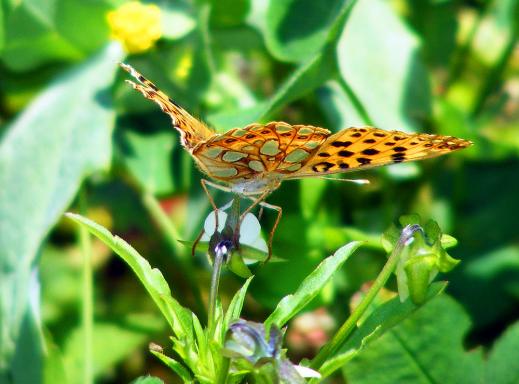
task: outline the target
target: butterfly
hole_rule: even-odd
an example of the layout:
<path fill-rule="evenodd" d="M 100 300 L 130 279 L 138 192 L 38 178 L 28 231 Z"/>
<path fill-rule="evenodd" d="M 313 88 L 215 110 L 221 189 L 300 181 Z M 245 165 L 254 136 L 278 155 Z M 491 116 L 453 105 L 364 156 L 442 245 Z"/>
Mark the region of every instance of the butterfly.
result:
<path fill-rule="evenodd" d="M 200 170 L 218 183 L 203 179 L 201 183 L 216 212 L 217 208 L 206 185 L 250 198 L 254 201 L 241 216 L 241 219 L 257 205 L 276 210 L 278 214 L 269 237 L 268 247 L 270 256 L 273 236 L 282 214 L 282 208 L 265 202 L 266 197 L 280 186 L 283 181 L 311 177 L 322 177 L 328 175 L 435 157 L 468 147 L 473 142 L 451 136 L 393 131 L 388 131 L 373 127 L 351 127 L 332 134 L 328 129 L 307 125 L 295 125 L 275 121 L 264 124 L 255 123 L 242 128 L 235 128 L 223 133 L 216 132 L 190 114 L 129 65 L 121 63 L 122 68 L 139 82 L 125 80 L 146 98 L 156 102 L 164 112 L 171 117 L 173 126 L 180 134 L 181 143 L 194 159 Z"/>

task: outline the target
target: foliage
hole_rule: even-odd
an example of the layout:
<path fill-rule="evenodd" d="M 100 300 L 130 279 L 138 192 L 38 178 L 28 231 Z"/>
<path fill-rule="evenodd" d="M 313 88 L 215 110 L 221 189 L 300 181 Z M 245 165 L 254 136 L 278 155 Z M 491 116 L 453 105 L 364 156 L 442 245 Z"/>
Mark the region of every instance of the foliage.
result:
<path fill-rule="evenodd" d="M 160 10 L 161 38 L 143 53 L 127 55 L 113 39 L 107 16 L 127 1 L 31 0 L 2 0 L 0 10 L 0 382 L 88 382 L 90 376 L 101 382 L 159 382 L 145 376 L 148 371 L 168 382 L 175 380 L 145 348 L 150 339 L 169 347 L 168 335 L 174 334 L 183 357 L 190 353 L 177 336 L 205 343 L 203 298 L 208 296 L 210 267 L 202 251 L 193 258 L 179 241 L 193 242 L 211 208 L 198 183 L 200 174 L 180 145 L 167 117 L 126 86 L 116 63 L 125 60 L 151 79 L 183 106 L 221 131 L 256 121 L 278 120 L 322 126 L 335 131 L 351 125 L 371 124 L 384 128 L 447 134 L 472 140 L 475 146 L 448 157 L 416 164 L 403 164 L 359 174 L 372 180 L 365 188 L 321 179 L 286 183 L 268 201 L 283 207 L 284 214 L 274 240 L 274 259 L 284 261 L 249 267 L 254 276 L 248 289 L 251 300 L 244 300 L 243 280 L 225 271 L 220 289 L 227 325 L 238 315 L 255 320 L 268 318 L 280 326 L 289 324 L 285 340 L 291 362 L 314 355 L 320 344 L 311 338 L 292 338 L 292 332 L 306 334 L 289 319 L 304 307 L 309 314 L 324 306 L 337 327 L 348 317 L 348 302 L 365 293 L 363 283 L 375 279 L 386 259 L 380 236 L 401 214 L 418 213 L 424 221 L 435 220 L 443 231 L 454 234 L 460 245 L 448 253 L 461 263 L 448 275 L 449 286 L 428 283 L 435 276 L 441 280 L 444 263 L 421 259 L 398 267 L 405 271 L 390 279 L 387 287 L 404 294 L 369 307 L 337 355 L 319 369 L 325 380 L 356 382 L 472 382 L 475 377 L 485 382 L 516 383 L 519 257 L 515 219 L 519 213 L 518 58 L 519 0 L 472 1 L 296 0 L 178 0 L 154 2 Z M 117 249 L 129 252 L 128 261 L 160 309 L 158 313 L 133 276 L 100 240 L 91 239 L 61 216 L 67 210 L 82 213 L 108 229 L 95 228 Z M 298 290 L 324 258 L 346 244 L 363 240 L 363 247 L 310 293 Z M 198 367 L 181 365 L 179 358 L 152 348 L 154 354 L 182 377 L 188 377 Z M 401 290 L 403 277 L 416 276 L 429 287 L 408 292 L 422 307 L 419 311 Z M 119 240 L 113 242 L 112 232 L 129 241 L 149 263 Z M 339 256 L 328 260 L 316 271 L 339 267 Z M 302 300 L 291 307 L 279 302 L 290 293 Z M 266 211 L 260 223 L 266 232 L 275 219 Z M 95 285 L 88 289 L 88 269 L 83 265 L 92 265 Z M 88 317 L 93 322 L 90 359 L 88 351 Z M 207 354 L 201 367 L 210 367 L 211 345 L 205 342 Z M 219 207 L 230 197 L 214 193 Z M 426 237 L 424 249 L 434 249 L 434 239 Z M 90 249 L 92 260 L 83 264 L 81 255 Z M 84 303 L 90 303 L 93 316 L 84 316 Z"/>

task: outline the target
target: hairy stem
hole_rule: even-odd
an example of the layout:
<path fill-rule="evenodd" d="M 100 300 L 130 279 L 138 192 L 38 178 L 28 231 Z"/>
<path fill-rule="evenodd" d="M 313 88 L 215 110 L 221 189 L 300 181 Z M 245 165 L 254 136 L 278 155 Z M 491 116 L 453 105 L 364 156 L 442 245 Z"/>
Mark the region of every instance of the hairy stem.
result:
<path fill-rule="evenodd" d="M 399 240 L 395 246 L 389 258 L 366 295 L 337 332 L 331 341 L 322 348 L 318 354 L 312 361 L 310 367 L 314 369 L 319 369 L 326 360 L 334 355 L 344 344 L 349 336 L 356 328 L 356 324 L 365 312 L 378 293 L 383 287 L 395 269 L 399 260 L 403 250 L 416 231 L 422 230 L 419 225 L 408 225 L 403 229 Z"/>
<path fill-rule="evenodd" d="M 81 311 L 83 334 L 83 384 L 91 384 L 94 382 L 93 363 L 93 282 L 92 257 L 92 246 L 90 234 L 84 226 L 79 226 L 79 239 L 81 252 L 83 261 L 82 270 L 82 306 Z M 80 211 L 82 215 L 86 216 L 87 204 L 85 187 L 80 189 L 79 200 Z"/>

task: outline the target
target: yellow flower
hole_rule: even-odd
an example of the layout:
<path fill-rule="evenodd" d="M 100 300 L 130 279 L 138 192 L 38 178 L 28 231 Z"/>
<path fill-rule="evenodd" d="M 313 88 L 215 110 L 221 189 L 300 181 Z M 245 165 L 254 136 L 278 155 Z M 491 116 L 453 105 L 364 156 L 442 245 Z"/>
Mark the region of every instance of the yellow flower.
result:
<path fill-rule="evenodd" d="M 145 51 L 152 47 L 155 42 L 160 38 L 162 33 L 161 24 L 161 15 L 159 7 L 154 4 L 145 5 L 137 1 L 132 1 L 123 4 L 115 10 L 108 13 L 107 18 L 110 28 L 112 38 L 121 42 L 128 53 L 137 53 Z"/>

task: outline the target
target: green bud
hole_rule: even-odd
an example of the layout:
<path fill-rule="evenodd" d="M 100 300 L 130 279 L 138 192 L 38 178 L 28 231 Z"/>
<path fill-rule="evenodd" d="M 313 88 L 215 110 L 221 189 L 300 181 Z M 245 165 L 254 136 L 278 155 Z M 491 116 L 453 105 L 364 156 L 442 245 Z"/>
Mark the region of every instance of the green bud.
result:
<path fill-rule="evenodd" d="M 444 247 L 453 246 L 458 242 L 451 236 L 442 234 L 439 226 L 436 222 L 431 220 L 421 227 L 419 215 L 409 215 L 401 217 L 399 221 L 403 227 L 412 226 L 418 226 L 419 230 L 415 231 L 402 250 L 396 270 L 398 292 L 402 301 L 410 297 L 415 304 L 420 304 L 424 302 L 430 284 L 439 272 L 450 272 L 460 261 L 454 259 L 445 251 Z M 383 234 L 382 245 L 386 251 L 391 252 L 397 243 L 403 241 L 404 232 L 394 225 Z"/>

